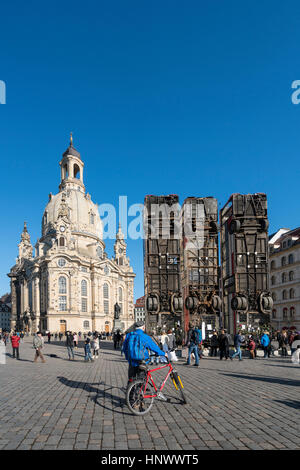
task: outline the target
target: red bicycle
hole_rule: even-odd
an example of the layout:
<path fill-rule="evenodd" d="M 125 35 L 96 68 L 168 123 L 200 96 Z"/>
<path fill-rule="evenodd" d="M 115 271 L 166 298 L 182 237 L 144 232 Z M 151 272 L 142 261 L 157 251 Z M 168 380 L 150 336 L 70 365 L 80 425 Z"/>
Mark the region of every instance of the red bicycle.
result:
<path fill-rule="evenodd" d="M 167 363 L 159 367 L 153 369 L 149 369 L 148 365 L 142 362 L 138 368 L 145 373 L 145 377 L 134 380 L 128 387 L 126 395 L 126 401 L 127 405 L 133 414 L 140 416 L 149 412 L 153 404 L 155 397 L 164 401 L 171 401 L 162 394 L 162 390 L 170 376 L 176 390 L 180 392 L 182 404 L 187 404 L 187 401 L 183 391 L 183 385 L 180 377 L 171 363 L 167 359 Z M 165 378 L 160 387 L 157 387 L 153 379 L 152 373 L 166 368 L 169 369 Z"/>

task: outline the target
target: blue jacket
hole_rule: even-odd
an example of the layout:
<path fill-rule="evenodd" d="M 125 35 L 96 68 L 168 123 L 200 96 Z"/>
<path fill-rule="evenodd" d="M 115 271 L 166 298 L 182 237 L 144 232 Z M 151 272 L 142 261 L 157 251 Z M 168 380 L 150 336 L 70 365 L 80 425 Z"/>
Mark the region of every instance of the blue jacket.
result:
<path fill-rule="evenodd" d="M 134 333 L 140 335 L 142 343 L 144 344 L 147 349 L 145 349 L 145 361 L 147 362 L 149 359 L 149 350 L 155 353 L 160 356 L 165 356 L 165 352 L 160 349 L 150 336 L 145 333 L 140 329 L 136 329 Z M 128 353 L 128 343 L 130 336 L 132 333 L 128 333 L 130 334 L 127 334 L 123 344 L 122 350 L 123 351 L 126 359 L 131 365 L 135 367 L 139 365 L 139 361 L 130 360 Z"/>
<path fill-rule="evenodd" d="M 234 337 L 234 347 L 240 347 L 241 343 L 243 343 L 243 337 L 241 335 L 237 334 Z"/>
<path fill-rule="evenodd" d="M 265 334 L 263 334 L 263 336 L 261 338 L 261 344 L 263 347 L 267 347 L 269 345 L 270 341 L 269 336 Z"/>

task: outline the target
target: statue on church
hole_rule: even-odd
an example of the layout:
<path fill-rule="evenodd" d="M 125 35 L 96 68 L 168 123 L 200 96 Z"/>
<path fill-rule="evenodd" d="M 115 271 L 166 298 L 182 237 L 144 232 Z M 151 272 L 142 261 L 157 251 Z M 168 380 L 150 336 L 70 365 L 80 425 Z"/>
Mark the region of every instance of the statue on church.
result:
<path fill-rule="evenodd" d="M 120 315 L 121 309 L 120 307 L 117 302 L 114 306 L 114 319 L 117 320 L 120 318 Z"/>

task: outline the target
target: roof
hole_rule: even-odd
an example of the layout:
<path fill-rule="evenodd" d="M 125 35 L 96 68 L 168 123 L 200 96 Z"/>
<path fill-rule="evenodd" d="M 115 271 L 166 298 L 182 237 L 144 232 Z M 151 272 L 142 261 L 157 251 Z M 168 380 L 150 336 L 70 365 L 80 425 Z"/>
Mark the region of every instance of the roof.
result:
<path fill-rule="evenodd" d="M 145 296 L 141 297 L 136 300 L 135 307 L 145 307 Z"/>
<path fill-rule="evenodd" d="M 75 156 L 80 159 L 81 157 L 79 152 L 74 148 L 72 144 L 70 144 L 66 151 L 62 154 L 64 155 L 62 156 L 71 155 Z"/>

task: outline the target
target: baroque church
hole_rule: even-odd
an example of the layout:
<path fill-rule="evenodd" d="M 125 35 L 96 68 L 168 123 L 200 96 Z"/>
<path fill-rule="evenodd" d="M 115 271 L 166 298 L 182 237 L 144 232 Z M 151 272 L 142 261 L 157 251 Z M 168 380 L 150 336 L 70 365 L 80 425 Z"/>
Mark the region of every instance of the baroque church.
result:
<path fill-rule="evenodd" d="M 61 180 L 58 193 L 54 195 L 50 193 L 48 202 L 42 218 L 42 237 L 36 241 L 35 254 L 25 222 L 19 246 L 19 254 L 15 264 L 8 275 L 11 282 L 12 309 L 11 314 L 11 328 L 33 332 L 39 331 L 64 332 L 68 330 L 79 332 L 98 331 L 111 332 L 114 326 L 114 313 L 116 309 L 124 331 L 134 323 L 134 312 L 133 291 L 135 275 L 126 252 L 126 244 L 120 225 L 114 246 L 114 256 L 109 260 L 103 240 L 102 225 L 97 206 L 86 191 L 83 180 L 84 163 L 79 152 L 74 148 L 72 134 L 70 144 L 60 160 Z"/>

